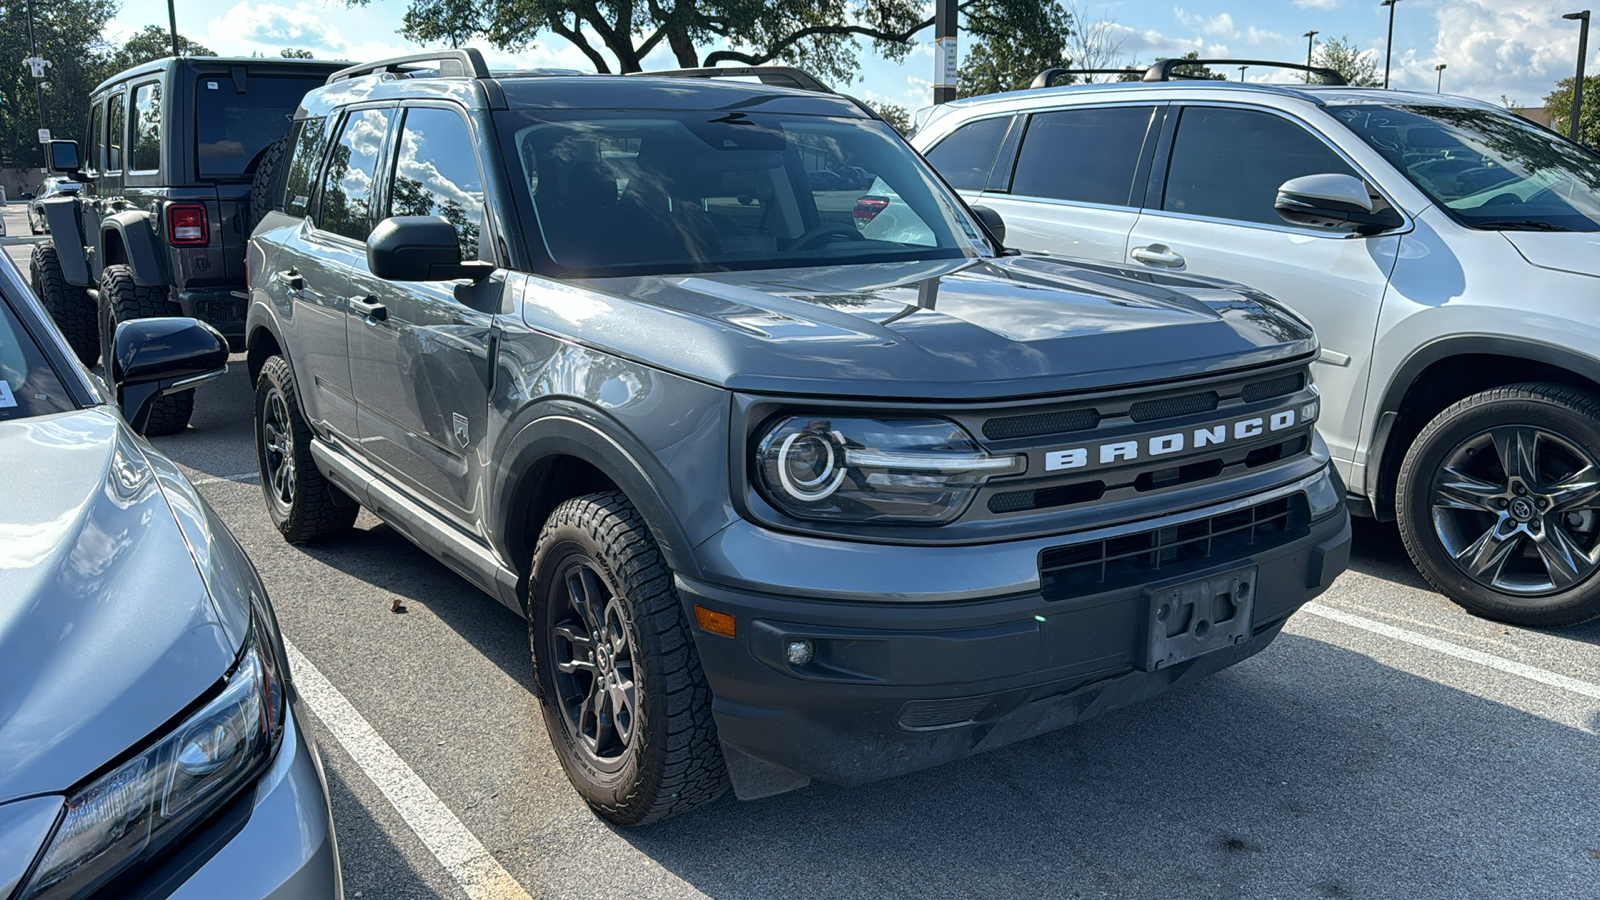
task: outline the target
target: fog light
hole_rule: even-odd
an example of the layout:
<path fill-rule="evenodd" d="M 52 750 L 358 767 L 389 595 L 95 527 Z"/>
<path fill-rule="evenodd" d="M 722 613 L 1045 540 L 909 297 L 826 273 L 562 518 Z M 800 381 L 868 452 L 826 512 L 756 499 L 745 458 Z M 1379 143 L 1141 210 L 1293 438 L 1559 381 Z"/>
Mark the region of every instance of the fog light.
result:
<path fill-rule="evenodd" d="M 1320 476 L 1307 487 L 1306 493 L 1310 516 L 1313 521 L 1335 513 L 1344 503 L 1345 499 L 1340 492 L 1332 474 L 1332 468 L 1329 466 L 1324 468 Z"/>
<path fill-rule="evenodd" d="M 1301 406 L 1299 415 L 1301 424 L 1314 422 L 1318 419 L 1320 412 L 1320 399 L 1315 399 Z"/>
<path fill-rule="evenodd" d="M 814 659 L 814 646 L 811 640 L 796 640 L 789 642 L 786 648 L 786 659 L 790 665 L 798 667 L 806 665 Z"/>

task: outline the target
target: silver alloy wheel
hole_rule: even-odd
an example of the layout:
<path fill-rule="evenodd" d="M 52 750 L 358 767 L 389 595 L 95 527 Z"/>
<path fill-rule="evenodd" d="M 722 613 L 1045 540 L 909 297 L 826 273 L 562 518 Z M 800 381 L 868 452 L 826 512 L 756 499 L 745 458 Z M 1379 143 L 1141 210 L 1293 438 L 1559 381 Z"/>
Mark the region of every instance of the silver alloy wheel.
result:
<path fill-rule="evenodd" d="M 1600 467 L 1593 455 L 1559 433 L 1533 426 L 1509 425 L 1483 431 L 1454 448 L 1434 475 L 1430 496 L 1433 527 L 1445 551 L 1469 578 L 1491 589 L 1512 595 L 1531 596 L 1566 591 L 1590 577 L 1600 566 L 1600 532 L 1596 529 L 1600 498 Z"/>
<path fill-rule="evenodd" d="M 589 559 L 573 559 L 551 589 L 565 595 L 552 598 L 554 626 L 550 629 L 558 705 L 571 733 L 576 735 L 586 754 L 602 769 L 618 768 L 635 735 L 638 712 L 638 694 L 633 671 L 633 646 L 622 616 L 621 601 L 608 589 Z"/>
<path fill-rule="evenodd" d="M 273 499 L 285 509 L 292 507 L 294 501 L 296 464 L 292 443 L 292 432 L 287 404 L 282 393 L 274 390 L 268 398 L 266 414 L 262 426 L 264 478 Z"/>

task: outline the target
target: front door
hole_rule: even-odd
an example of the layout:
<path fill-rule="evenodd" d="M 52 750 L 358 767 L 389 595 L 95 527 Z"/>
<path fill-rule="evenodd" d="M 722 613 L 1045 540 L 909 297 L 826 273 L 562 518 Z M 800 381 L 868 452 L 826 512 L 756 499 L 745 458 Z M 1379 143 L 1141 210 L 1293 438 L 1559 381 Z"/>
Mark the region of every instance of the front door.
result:
<path fill-rule="evenodd" d="M 357 401 L 358 426 L 363 452 L 407 487 L 437 502 L 465 526 L 482 518 L 479 474 L 489 461 L 476 458 L 484 439 L 493 374 L 494 314 L 500 308 L 498 279 L 472 285 L 461 282 L 385 282 L 373 279 L 370 294 L 349 298 L 351 313 L 347 319 L 352 385 Z M 484 198 L 483 184 L 467 119 L 457 110 L 441 107 L 406 108 L 395 143 L 393 184 L 388 193 L 387 215 L 432 215 L 446 217 L 457 228 L 463 260 L 478 260 Z"/>
<path fill-rule="evenodd" d="M 1279 185 L 1291 178 L 1312 174 L 1337 173 L 1361 176 L 1343 156 L 1299 122 L 1270 112 L 1229 107 L 1190 106 L 1182 111 L 1157 205 L 1145 210 L 1133 228 L 1127 249 L 1129 266 L 1178 271 L 1233 281 L 1267 293 L 1312 322 L 1324 352 L 1313 370 L 1321 394 L 1322 412 L 1319 428 L 1344 478 L 1351 479 L 1379 310 L 1403 238 L 1397 233 L 1368 237 L 1289 226 L 1273 209 Z"/>

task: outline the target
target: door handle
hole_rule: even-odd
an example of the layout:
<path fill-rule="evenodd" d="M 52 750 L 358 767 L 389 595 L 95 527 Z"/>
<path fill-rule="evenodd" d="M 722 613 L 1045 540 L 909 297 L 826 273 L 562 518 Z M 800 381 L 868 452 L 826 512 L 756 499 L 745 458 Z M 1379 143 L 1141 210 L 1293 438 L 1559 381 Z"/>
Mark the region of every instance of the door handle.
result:
<path fill-rule="evenodd" d="M 305 287 L 305 281 L 303 277 L 295 268 L 290 269 L 278 272 L 274 274 L 274 280 L 293 291 L 303 290 Z"/>
<path fill-rule="evenodd" d="M 379 321 L 386 320 L 388 315 L 386 306 L 371 297 L 363 298 L 349 298 L 347 302 L 350 309 L 368 318 Z"/>
<path fill-rule="evenodd" d="M 1134 248 L 1129 255 L 1135 260 L 1146 264 L 1167 267 L 1180 267 L 1185 265 L 1185 259 L 1164 245 L 1158 244 L 1154 244 L 1143 247 Z"/>

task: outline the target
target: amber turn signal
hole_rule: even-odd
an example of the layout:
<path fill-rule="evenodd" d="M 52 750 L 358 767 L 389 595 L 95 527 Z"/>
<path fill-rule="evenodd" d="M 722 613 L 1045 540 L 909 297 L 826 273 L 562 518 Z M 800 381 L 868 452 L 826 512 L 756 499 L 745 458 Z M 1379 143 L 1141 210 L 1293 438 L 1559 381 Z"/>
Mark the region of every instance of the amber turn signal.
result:
<path fill-rule="evenodd" d="M 734 616 L 724 613 L 714 611 L 695 604 L 694 610 L 697 623 L 703 630 L 716 634 L 732 638 L 736 632 L 736 622 Z"/>

